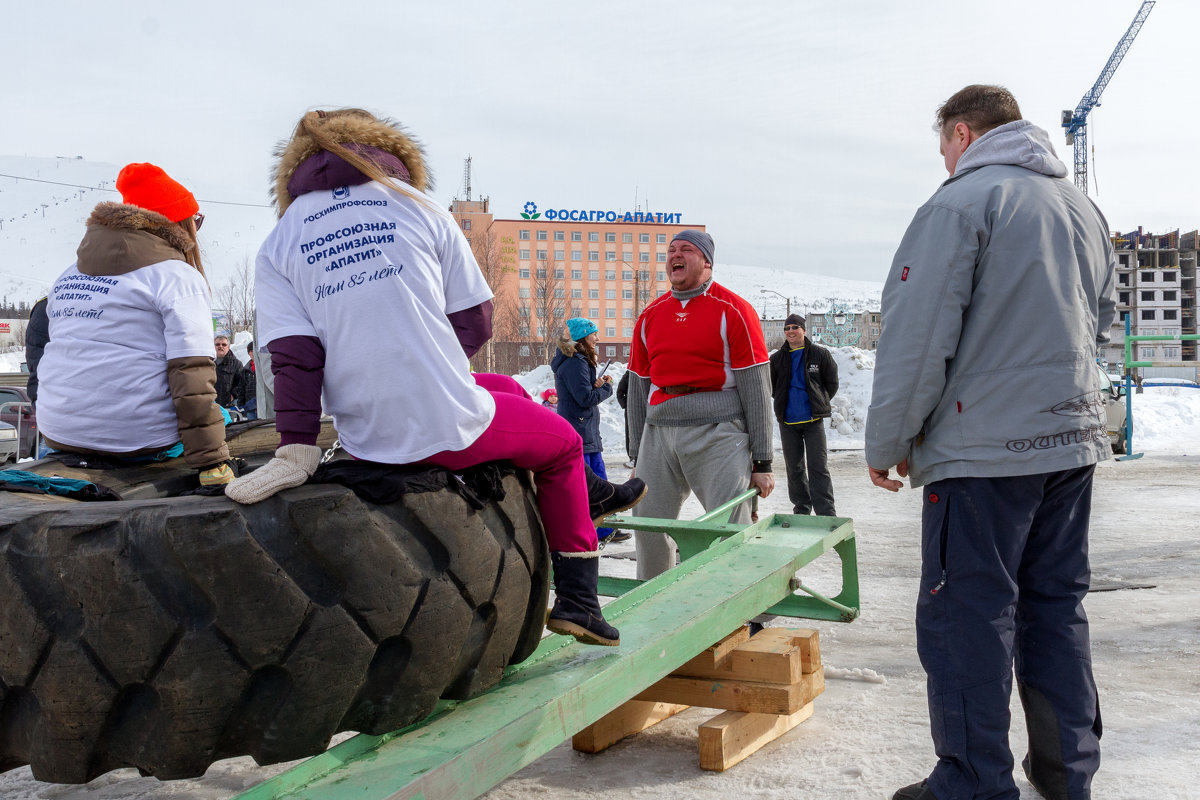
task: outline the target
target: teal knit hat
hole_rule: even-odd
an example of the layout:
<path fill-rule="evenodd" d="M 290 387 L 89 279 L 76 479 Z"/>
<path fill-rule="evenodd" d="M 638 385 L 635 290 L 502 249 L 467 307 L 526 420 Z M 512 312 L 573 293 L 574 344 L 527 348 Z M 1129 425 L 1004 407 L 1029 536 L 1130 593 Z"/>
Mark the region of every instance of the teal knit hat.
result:
<path fill-rule="evenodd" d="M 597 332 L 598 328 L 593 322 L 586 318 L 582 317 L 576 317 L 568 320 L 567 324 L 570 336 L 575 341 L 580 341 L 592 333 Z"/>

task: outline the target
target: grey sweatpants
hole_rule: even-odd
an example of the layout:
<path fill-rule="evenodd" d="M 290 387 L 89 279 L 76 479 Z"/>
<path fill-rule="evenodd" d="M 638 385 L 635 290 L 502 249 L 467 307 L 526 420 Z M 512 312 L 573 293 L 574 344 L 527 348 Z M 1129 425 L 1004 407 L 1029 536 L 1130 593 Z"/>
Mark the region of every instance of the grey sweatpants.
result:
<path fill-rule="evenodd" d="M 636 473 L 648 486 L 646 497 L 632 511 L 635 516 L 676 520 L 689 492 L 694 492 L 705 510 L 716 508 L 750 487 L 751 463 L 749 437 L 742 421 L 725 422 L 681 427 L 646 425 L 638 454 Z M 639 531 L 636 535 L 637 577 L 643 580 L 659 575 L 675 565 L 675 542 L 665 534 Z M 750 523 L 750 506 L 748 502 L 740 505 L 731 516 L 732 522 Z"/>

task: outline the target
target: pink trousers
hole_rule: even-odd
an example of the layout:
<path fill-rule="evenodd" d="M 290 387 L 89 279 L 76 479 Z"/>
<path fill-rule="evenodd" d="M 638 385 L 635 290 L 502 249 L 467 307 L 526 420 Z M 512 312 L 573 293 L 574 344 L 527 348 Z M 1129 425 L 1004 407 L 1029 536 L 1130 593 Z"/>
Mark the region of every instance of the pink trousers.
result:
<path fill-rule="evenodd" d="M 532 470 L 537 490 L 537 503 L 550 549 L 556 552 L 575 553 L 592 552 L 598 549 L 597 532 L 590 518 L 581 438 L 568 422 L 555 412 L 531 400 L 527 392 L 511 377 L 487 373 L 474 373 L 475 382 L 492 395 L 496 406 L 495 415 L 490 425 L 478 439 L 463 450 L 441 452 L 424 459 L 425 463 L 453 470 L 461 469 L 487 461 L 508 460 L 517 467 Z"/>

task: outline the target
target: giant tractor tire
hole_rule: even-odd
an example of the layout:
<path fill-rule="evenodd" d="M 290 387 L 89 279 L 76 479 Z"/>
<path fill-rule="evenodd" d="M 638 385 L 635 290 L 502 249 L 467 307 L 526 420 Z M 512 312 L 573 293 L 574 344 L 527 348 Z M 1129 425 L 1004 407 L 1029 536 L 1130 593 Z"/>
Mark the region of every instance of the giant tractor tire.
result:
<path fill-rule="evenodd" d="M 122 766 L 164 779 L 198 776 L 215 760 L 246 754 L 265 765 L 319 753 L 340 730 L 384 734 L 430 714 L 439 698 L 464 699 L 497 683 L 505 667 L 532 654 L 542 634 L 550 572 L 548 553 L 526 474 L 504 477 L 505 498 L 477 512 L 452 490 L 405 495 L 397 504 L 372 505 L 340 485 L 304 485 L 249 507 L 218 497 L 156 497 L 167 487 L 196 479 L 181 465 L 139 468 L 94 475 L 122 485 L 122 501 L 82 502 L 0 491 L 0 772 L 29 763 L 37 780 L 79 784 Z M 78 475 L 46 460 L 33 470 Z"/>

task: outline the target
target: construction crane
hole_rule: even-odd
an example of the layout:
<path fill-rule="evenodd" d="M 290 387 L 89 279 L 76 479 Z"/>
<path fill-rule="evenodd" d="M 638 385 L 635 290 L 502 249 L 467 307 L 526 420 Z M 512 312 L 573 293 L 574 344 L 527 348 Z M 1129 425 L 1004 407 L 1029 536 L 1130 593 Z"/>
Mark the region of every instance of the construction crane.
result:
<path fill-rule="evenodd" d="M 1155 4 L 1155 0 L 1146 0 L 1112 53 L 1094 85 L 1082 98 L 1074 111 L 1066 110 L 1062 111 L 1062 125 L 1065 129 L 1066 143 L 1074 146 L 1074 182 L 1079 189 L 1087 195 L 1088 189 L 1087 148 L 1087 116 L 1092 109 L 1100 104 L 1100 97 L 1130 47 Z"/>

